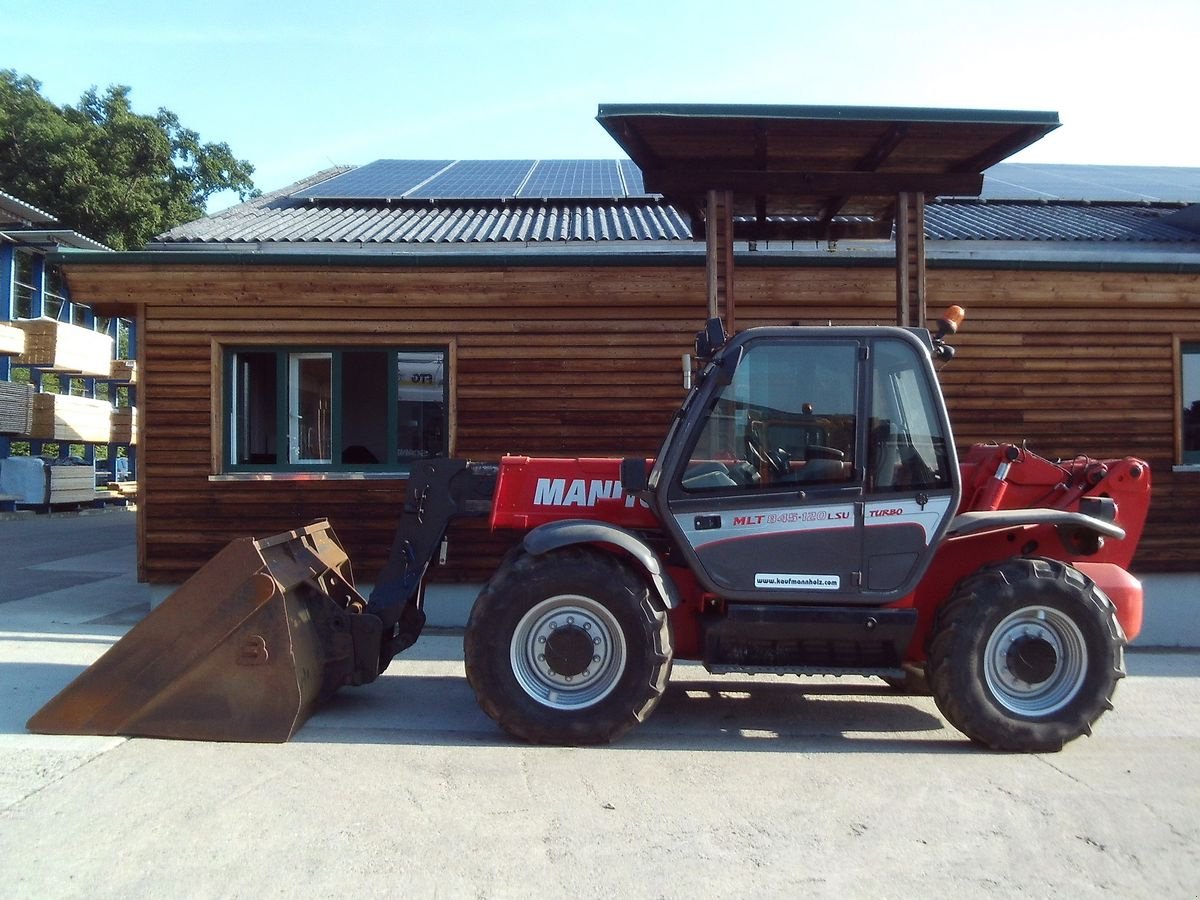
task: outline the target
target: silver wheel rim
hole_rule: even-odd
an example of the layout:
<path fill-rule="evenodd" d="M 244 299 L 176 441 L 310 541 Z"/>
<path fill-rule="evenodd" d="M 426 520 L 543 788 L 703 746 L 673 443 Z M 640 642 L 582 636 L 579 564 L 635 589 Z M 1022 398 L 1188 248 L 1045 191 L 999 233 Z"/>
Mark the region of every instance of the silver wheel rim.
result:
<path fill-rule="evenodd" d="M 546 707 L 561 710 L 575 710 L 589 707 L 601 701 L 615 688 L 626 666 L 626 644 L 620 625 L 610 611 L 592 599 L 581 595 L 563 594 L 541 601 L 522 617 L 514 631 L 510 647 L 510 659 L 513 673 L 520 687 L 532 698 Z M 584 670 L 576 674 L 563 674 L 550 666 L 544 652 L 548 641 L 559 628 L 572 628 L 587 636 L 592 646 L 592 656 Z"/>
<path fill-rule="evenodd" d="M 1030 606 L 1009 614 L 992 632 L 984 651 L 985 678 L 991 694 L 1000 705 L 1011 712 L 1028 717 L 1045 717 L 1060 711 L 1074 699 L 1084 682 L 1087 670 L 1088 654 L 1083 634 L 1072 619 L 1057 609 L 1043 606 Z M 1029 681 L 1012 665 L 1013 653 L 1023 641 L 1048 646 L 1053 652 L 1054 658 L 1047 677 Z"/>

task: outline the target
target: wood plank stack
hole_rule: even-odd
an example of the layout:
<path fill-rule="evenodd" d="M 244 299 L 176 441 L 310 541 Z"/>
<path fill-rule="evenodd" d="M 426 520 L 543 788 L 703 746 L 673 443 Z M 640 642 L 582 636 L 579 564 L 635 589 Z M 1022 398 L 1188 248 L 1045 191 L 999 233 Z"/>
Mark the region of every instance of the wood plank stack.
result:
<path fill-rule="evenodd" d="M 107 443 L 111 441 L 112 421 L 112 407 L 107 401 L 52 393 L 39 393 L 33 396 L 32 424 L 28 435 L 36 439 L 62 441 Z"/>
<path fill-rule="evenodd" d="M 137 445 L 137 407 L 117 407 L 112 410 L 112 422 L 111 443 Z"/>
<path fill-rule="evenodd" d="M 113 351 L 113 339 L 107 335 L 68 323 L 50 319 L 17 320 L 13 324 L 25 333 L 25 350 L 16 358 L 15 365 L 34 366 L 58 372 L 108 378 L 110 374 Z"/>
<path fill-rule="evenodd" d="M 0 355 L 18 356 L 25 351 L 25 332 L 11 323 L 3 321 L 0 325 Z"/>
<path fill-rule="evenodd" d="M 56 465 L 47 467 L 47 504 L 89 503 L 95 499 L 95 470 L 93 466 Z"/>
<path fill-rule="evenodd" d="M 33 385 L 0 381 L 0 434 L 27 435 L 32 427 L 32 406 L 35 393 Z"/>
<path fill-rule="evenodd" d="M 126 500 L 132 501 L 136 501 L 138 492 L 136 481 L 125 481 L 123 482 L 108 482 L 107 487 L 108 491 Z"/>
<path fill-rule="evenodd" d="M 128 359 L 114 359 L 111 363 L 111 369 L 109 377 L 112 381 L 131 384 L 137 384 L 137 364 L 136 360 Z"/>

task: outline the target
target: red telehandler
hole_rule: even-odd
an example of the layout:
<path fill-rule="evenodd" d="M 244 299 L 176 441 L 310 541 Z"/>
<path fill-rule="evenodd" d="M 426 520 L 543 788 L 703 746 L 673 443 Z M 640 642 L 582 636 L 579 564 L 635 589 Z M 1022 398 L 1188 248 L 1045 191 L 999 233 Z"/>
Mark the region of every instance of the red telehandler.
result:
<path fill-rule="evenodd" d="M 963 314 L 952 307 L 936 332 L 894 327 L 763 327 L 728 336 L 715 318 L 696 337 L 698 373 L 653 460 L 502 458 L 498 464 L 436 458 L 414 464 L 390 559 L 367 601 L 353 587 L 348 560 L 325 521 L 265 540 L 235 540 L 29 722 L 31 731 L 140 735 L 217 740 L 287 740 L 324 698 L 342 686 L 371 683 L 422 631 L 425 580 L 453 519 L 487 515 L 493 528 L 523 535 L 479 594 L 465 631 L 465 672 L 483 710 L 511 735 L 537 743 L 586 744 L 613 741 L 651 714 L 666 688 L 674 659 L 699 660 L 711 673 L 860 674 L 931 693 L 946 719 L 975 742 L 1004 751 L 1054 751 L 1089 730 L 1107 708 L 1124 670 L 1123 647 L 1141 629 L 1142 587 L 1127 571 L 1143 527 L 1150 497 L 1150 468 L 1139 459 L 1049 461 L 1013 444 L 975 445 L 959 460 L 934 364 L 954 356 L 946 341 Z"/>

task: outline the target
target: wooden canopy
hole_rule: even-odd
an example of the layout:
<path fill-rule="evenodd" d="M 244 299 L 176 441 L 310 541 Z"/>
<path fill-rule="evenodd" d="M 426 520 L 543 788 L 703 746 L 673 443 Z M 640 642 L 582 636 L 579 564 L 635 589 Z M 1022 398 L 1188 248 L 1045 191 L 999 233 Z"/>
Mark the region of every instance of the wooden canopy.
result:
<path fill-rule="evenodd" d="M 694 236 L 707 240 L 709 253 L 710 311 L 717 306 L 715 293 L 724 293 L 727 324 L 732 329 L 732 243 L 736 240 L 792 240 L 889 239 L 896 231 L 898 324 L 919 324 L 924 321 L 924 196 L 977 196 L 982 190 L 983 170 L 1033 143 L 1059 125 L 1057 112 L 811 106 L 610 104 L 599 107 L 597 119 L 642 171 L 646 190 L 658 193 L 691 216 Z"/>

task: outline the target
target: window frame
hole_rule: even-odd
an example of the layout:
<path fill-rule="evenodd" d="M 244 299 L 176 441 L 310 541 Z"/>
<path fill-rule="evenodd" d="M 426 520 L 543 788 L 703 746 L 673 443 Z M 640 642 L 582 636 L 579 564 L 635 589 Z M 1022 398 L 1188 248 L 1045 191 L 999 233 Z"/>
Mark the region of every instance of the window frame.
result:
<path fill-rule="evenodd" d="M 1185 460 L 1184 436 L 1184 420 L 1183 416 L 1185 400 L 1183 378 L 1184 355 L 1195 356 L 1200 364 L 1200 334 L 1186 334 L 1173 336 L 1172 360 L 1173 370 L 1174 467 L 1174 471 L 1191 472 L 1200 472 L 1200 460 L 1192 461 Z"/>
<path fill-rule="evenodd" d="M 456 442 L 456 394 L 457 348 L 454 339 L 435 341 L 411 341 L 386 338 L 362 341 L 283 341 L 271 336 L 240 336 L 223 340 L 213 339 L 211 346 L 212 408 L 211 480 L 269 480 L 341 478 L 408 478 L 410 463 L 392 459 L 377 464 L 340 462 L 335 452 L 333 462 L 291 463 L 287 439 L 291 428 L 288 419 L 291 391 L 289 373 L 291 355 L 331 354 L 332 360 L 333 397 L 337 397 L 341 390 L 342 360 L 346 353 L 375 351 L 388 353 L 389 372 L 395 373 L 398 353 L 442 353 L 445 367 L 442 389 L 442 402 L 445 413 L 445 443 L 439 454 L 453 456 Z M 234 463 L 235 358 L 242 352 L 274 353 L 281 382 L 276 385 L 276 394 L 282 406 L 276 410 L 276 435 L 283 443 L 277 448 L 277 458 L 284 461 L 272 463 Z M 393 376 L 386 387 L 388 456 L 396 452 L 398 383 Z M 340 438 L 343 406 L 335 402 L 332 408 L 332 433 L 335 447 Z"/>

